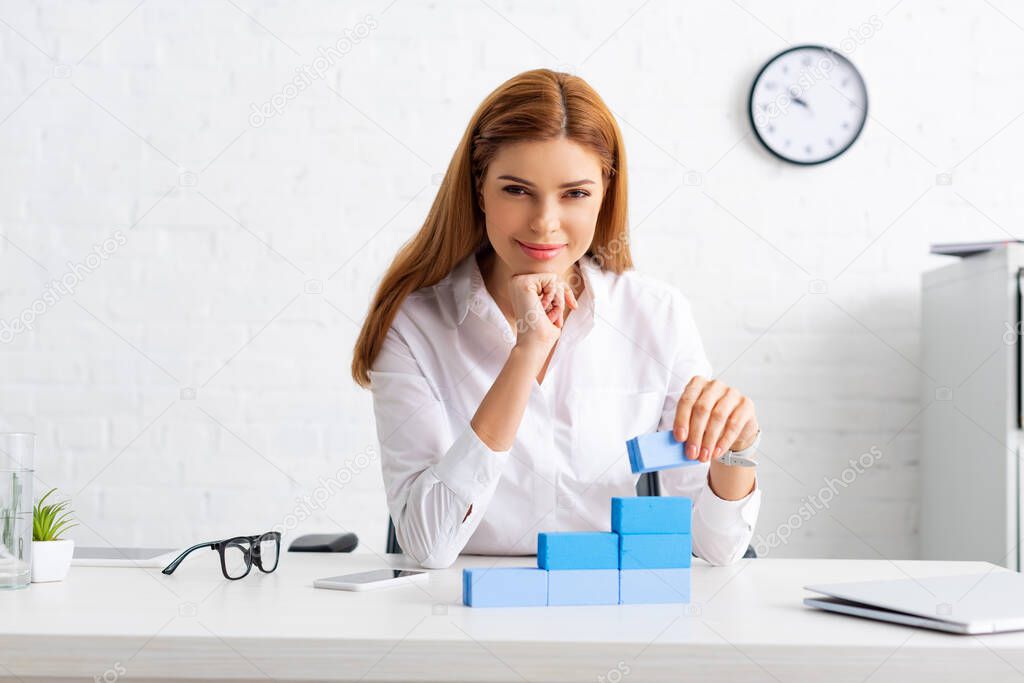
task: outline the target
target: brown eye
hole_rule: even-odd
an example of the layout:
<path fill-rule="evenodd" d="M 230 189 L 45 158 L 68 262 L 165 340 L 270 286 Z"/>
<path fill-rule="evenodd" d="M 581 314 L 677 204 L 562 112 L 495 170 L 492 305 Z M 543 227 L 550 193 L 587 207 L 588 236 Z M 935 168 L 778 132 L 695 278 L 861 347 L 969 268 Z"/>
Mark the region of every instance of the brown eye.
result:
<path fill-rule="evenodd" d="M 526 189 L 520 186 L 507 186 L 502 189 L 507 193 L 518 196 L 521 196 L 527 193 Z"/>

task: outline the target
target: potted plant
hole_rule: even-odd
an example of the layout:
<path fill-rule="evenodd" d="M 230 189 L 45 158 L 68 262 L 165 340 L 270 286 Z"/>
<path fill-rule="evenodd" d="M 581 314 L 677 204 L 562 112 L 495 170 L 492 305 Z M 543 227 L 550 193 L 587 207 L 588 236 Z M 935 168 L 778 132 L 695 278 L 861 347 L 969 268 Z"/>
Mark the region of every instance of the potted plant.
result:
<path fill-rule="evenodd" d="M 71 519 L 70 501 L 66 500 L 54 503 L 44 504 L 46 499 L 57 490 L 51 488 L 36 504 L 33 510 L 32 577 L 33 582 L 59 581 L 64 579 L 70 566 L 74 545 L 74 540 L 63 538 L 63 534 L 69 529 L 76 525 Z"/>

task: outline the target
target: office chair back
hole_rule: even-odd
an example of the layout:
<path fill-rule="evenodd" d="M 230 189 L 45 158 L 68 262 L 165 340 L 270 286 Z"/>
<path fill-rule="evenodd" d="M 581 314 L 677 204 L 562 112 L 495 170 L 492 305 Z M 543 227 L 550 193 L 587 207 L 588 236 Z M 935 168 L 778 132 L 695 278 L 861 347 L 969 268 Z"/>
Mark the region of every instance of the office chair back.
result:
<path fill-rule="evenodd" d="M 637 496 L 661 496 L 660 480 L 658 476 L 658 471 L 641 474 L 637 482 L 636 488 Z M 402 551 L 398 541 L 393 521 L 389 515 L 388 530 L 386 544 L 386 552 L 390 554 L 401 554 Z M 752 546 L 748 546 L 743 558 L 757 558 L 756 552 Z"/>
<path fill-rule="evenodd" d="M 391 554 L 402 554 L 402 550 L 398 541 L 394 524 L 390 514 L 389 517 L 386 544 L 386 553 Z"/>

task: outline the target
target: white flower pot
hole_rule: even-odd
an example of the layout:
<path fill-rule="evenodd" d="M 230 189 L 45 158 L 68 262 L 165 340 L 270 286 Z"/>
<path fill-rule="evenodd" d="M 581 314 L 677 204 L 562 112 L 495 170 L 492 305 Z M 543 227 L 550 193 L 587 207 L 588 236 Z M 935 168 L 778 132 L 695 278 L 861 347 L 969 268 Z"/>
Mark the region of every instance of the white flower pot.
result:
<path fill-rule="evenodd" d="M 45 582 L 60 581 L 64 579 L 70 567 L 74 546 L 74 541 L 70 539 L 53 541 L 32 541 L 32 582 Z"/>

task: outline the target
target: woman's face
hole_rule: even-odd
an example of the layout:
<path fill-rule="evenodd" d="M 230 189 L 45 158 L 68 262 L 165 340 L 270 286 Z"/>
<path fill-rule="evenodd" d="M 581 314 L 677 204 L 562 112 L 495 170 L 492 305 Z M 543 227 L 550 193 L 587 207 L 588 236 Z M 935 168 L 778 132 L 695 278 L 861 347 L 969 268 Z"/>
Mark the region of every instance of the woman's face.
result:
<path fill-rule="evenodd" d="M 590 249 L 605 189 L 599 156 L 582 146 L 563 137 L 545 141 L 512 143 L 501 147 L 490 164 L 480 191 L 480 201 L 485 217 L 487 235 L 496 253 L 511 275 L 546 272 L 563 275 L 570 272 L 574 263 Z"/>

